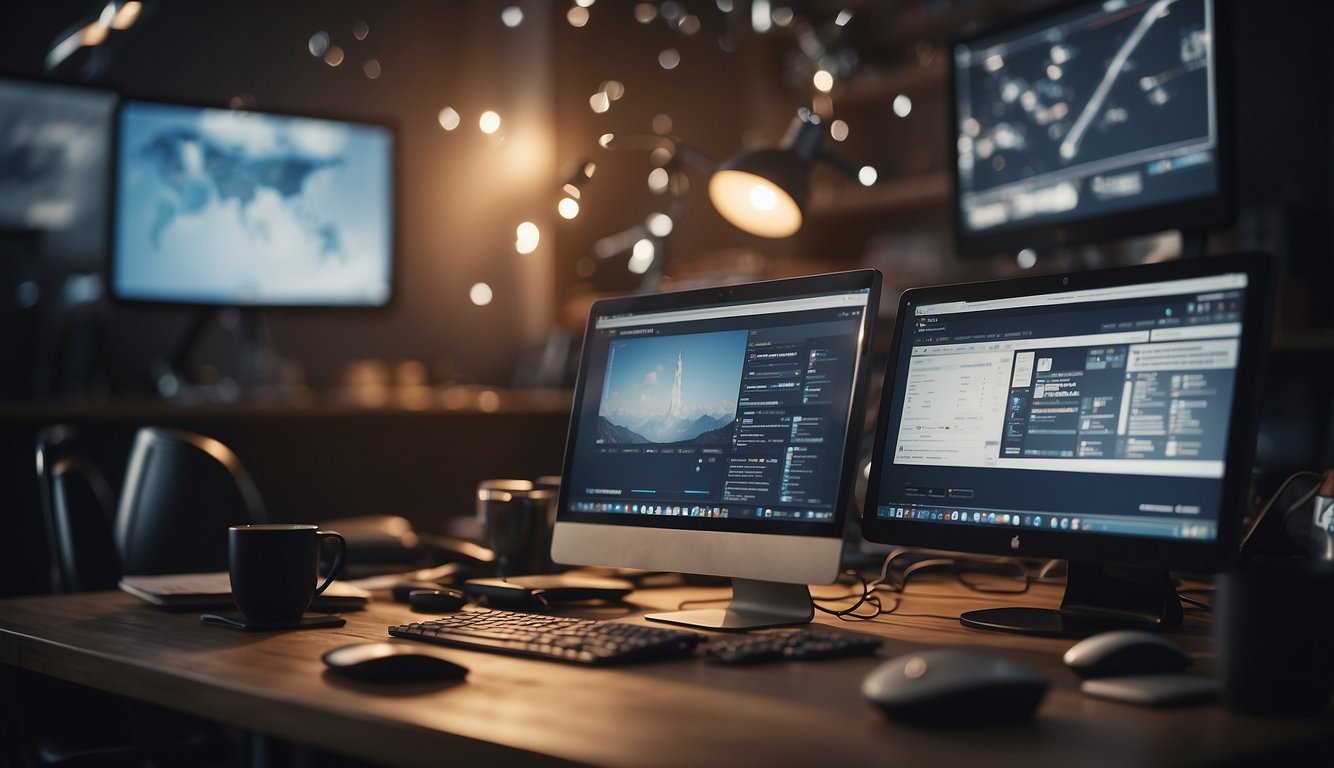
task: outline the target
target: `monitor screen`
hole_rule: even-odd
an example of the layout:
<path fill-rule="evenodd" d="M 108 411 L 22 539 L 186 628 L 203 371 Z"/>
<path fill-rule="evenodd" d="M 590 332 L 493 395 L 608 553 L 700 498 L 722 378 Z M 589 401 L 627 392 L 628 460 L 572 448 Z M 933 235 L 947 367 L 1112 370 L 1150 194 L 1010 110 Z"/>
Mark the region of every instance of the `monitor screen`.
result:
<path fill-rule="evenodd" d="M 903 296 L 864 521 L 870 539 L 964 551 L 1078 559 L 1169 568 L 1217 568 L 1235 548 L 1255 440 L 1256 396 L 1270 313 L 1268 260 L 1242 257 L 1221 257 L 1122 269 L 909 291 Z"/>
<path fill-rule="evenodd" d="M 109 170 L 111 124 L 117 98 L 113 92 L 30 80 L 0 78 L 0 229 L 41 231 L 44 251 L 72 267 L 100 264 L 104 249 L 107 181 Z"/>
<path fill-rule="evenodd" d="M 552 555 L 557 562 L 690 572 L 797 584 L 832 581 L 837 572 L 854 461 L 849 461 L 861 419 L 856 410 L 865 387 L 867 343 L 878 301 L 879 273 L 867 271 L 597 302 L 589 320 L 566 455 Z"/>
<path fill-rule="evenodd" d="M 1221 37 L 1214 0 L 1106 0 L 1073 6 L 953 45 L 956 170 L 956 229 L 961 250 L 977 252 L 1012 247 L 1037 247 L 1125 236 L 1164 229 L 1198 227 L 1219 223 L 1226 215 L 1218 43 Z"/>
<path fill-rule="evenodd" d="M 237 110 L 129 101 L 123 104 L 117 120 L 116 165 L 113 220 L 112 287 L 117 298 L 142 301 L 231 306 L 384 306 L 392 292 L 394 175 L 393 132 L 387 126 Z"/>

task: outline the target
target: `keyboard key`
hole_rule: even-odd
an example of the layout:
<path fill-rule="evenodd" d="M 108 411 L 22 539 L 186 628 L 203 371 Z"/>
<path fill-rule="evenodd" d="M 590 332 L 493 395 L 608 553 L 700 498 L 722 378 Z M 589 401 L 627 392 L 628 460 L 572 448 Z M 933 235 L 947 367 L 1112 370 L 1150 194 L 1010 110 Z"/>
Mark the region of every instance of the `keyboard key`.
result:
<path fill-rule="evenodd" d="M 388 628 L 389 635 L 466 649 L 503 653 L 577 663 L 604 665 L 652 661 L 689 656 L 704 638 L 701 634 L 681 630 L 489 609 L 479 609 L 461 612 L 430 621 L 410 623 Z"/>
<path fill-rule="evenodd" d="M 717 663 L 733 665 L 757 664 L 783 660 L 815 660 L 874 654 L 881 644 L 881 639 L 869 636 L 800 629 L 779 632 L 759 633 L 712 639 L 706 649 L 706 654 Z"/>

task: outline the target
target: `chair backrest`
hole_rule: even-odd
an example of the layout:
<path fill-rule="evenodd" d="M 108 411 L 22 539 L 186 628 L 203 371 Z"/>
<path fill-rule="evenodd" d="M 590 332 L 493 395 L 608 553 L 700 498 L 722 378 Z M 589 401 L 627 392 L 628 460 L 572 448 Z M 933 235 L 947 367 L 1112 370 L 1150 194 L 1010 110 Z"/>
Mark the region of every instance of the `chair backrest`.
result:
<path fill-rule="evenodd" d="M 147 426 L 138 431 L 133 444 L 115 522 L 115 540 L 124 572 L 137 575 L 218 571 L 227 569 L 227 528 L 232 525 L 265 522 L 265 512 L 258 489 L 233 452 L 217 440 L 192 433 Z"/>
<path fill-rule="evenodd" d="M 74 430 L 65 424 L 42 429 L 37 436 L 36 465 L 40 504 L 46 528 L 51 563 L 50 585 L 53 592 L 77 592 L 115 588 L 121 572 L 111 524 L 112 493 L 101 472 L 94 465 L 72 453 Z"/>
<path fill-rule="evenodd" d="M 59 458 L 50 469 L 52 511 L 55 521 L 57 557 L 61 574 L 63 592 L 78 592 L 111 589 L 116 588 L 122 570 L 115 545 L 111 519 L 111 493 L 101 474 L 94 466 L 74 457 Z"/>

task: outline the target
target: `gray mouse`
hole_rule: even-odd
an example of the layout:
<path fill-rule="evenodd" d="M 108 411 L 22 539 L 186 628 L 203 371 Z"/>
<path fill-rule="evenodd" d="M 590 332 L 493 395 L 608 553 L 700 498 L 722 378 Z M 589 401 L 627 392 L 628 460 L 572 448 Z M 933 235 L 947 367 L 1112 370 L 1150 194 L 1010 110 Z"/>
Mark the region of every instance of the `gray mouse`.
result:
<path fill-rule="evenodd" d="M 896 657 L 880 665 L 864 679 L 862 690 L 867 699 L 892 718 L 918 724 L 974 726 L 1020 721 L 1032 716 L 1048 690 L 1049 682 L 1045 676 L 1026 666 L 996 655 L 966 649 L 938 649 Z"/>
<path fill-rule="evenodd" d="M 1168 638 L 1151 632 L 1136 630 L 1116 630 L 1092 636 L 1075 644 L 1063 656 L 1065 664 L 1080 677 L 1091 678 L 1162 673 L 1178 673 L 1190 666 L 1192 659 L 1180 645 Z"/>
<path fill-rule="evenodd" d="M 321 658 L 332 672 L 362 681 L 382 683 L 407 682 L 433 682 L 445 680 L 460 680 L 467 675 L 468 669 L 447 659 L 428 647 L 385 642 L 368 642 L 341 646 L 325 653 Z"/>

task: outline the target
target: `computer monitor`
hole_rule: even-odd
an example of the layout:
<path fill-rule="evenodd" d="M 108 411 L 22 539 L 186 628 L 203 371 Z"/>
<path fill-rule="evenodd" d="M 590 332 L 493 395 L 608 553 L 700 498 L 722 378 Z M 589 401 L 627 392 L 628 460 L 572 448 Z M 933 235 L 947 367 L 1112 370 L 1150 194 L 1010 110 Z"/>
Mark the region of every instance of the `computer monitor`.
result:
<path fill-rule="evenodd" d="M 99 263 L 105 246 L 106 194 L 110 163 L 110 132 L 117 96 L 113 91 L 10 77 L 0 77 L 0 230 L 40 232 L 42 252 L 67 267 Z"/>
<path fill-rule="evenodd" d="M 379 307 L 391 300 L 394 244 L 394 134 L 389 126 L 273 113 L 126 100 L 117 115 L 111 270 L 112 295 L 123 300 L 210 306 L 261 307 Z"/>
<path fill-rule="evenodd" d="M 955 170 L 955 232 L 960 252 L 983 253 L 1094 242 L 1178 228 L 1202 253 L 1204 228 L 1225 222 L 1230 212 L 1229 147 L 1226 76 L 1226 4 L 1208 0 L 1103 0 L 1062 5 L 952 45 Z"/>
<path fill-rule="evenodd" d="M 1060 611 L 1010 608 L 964 614 L 967 626 L 1055 635 L 1079 635 L 1122 624 L 1169 628 L 1181 619 L 1180 603 L 1168 571 L 1216 571 L 1235 554 L 1250 481 L 1261 371 L 1269 334 L 1273 281 L 1271 261 L 1261 256 L 1222 256 L 1118 269 L 909 290 L 901 297 L 863 517 L 863 533 L 870 541 L 982 554 L 1068 559 L 1066 595 Z"/>
<path fill-rule="evenodd" d="M 599 301 L 591 309 L 576 388 L 552 543 L 552 559 L 562 564 L 618 567 L 731 577 L 734 597 L 728 608 L 650 615 L 649 619 L 729 631 L 809 622 L 814 614 L 807 583 L 832 583 L 838 573 L 867 373 L 868 345 L 878 305 L 880 273 L 861 271 Z"/>

